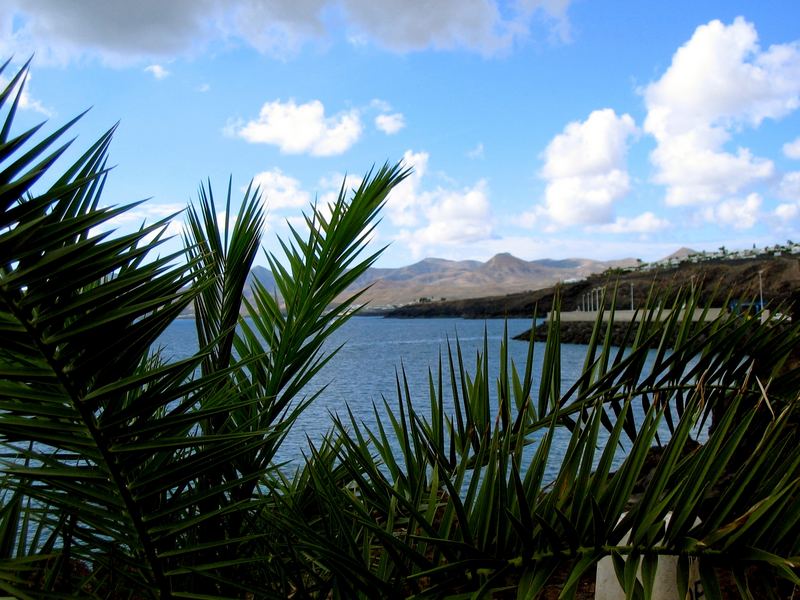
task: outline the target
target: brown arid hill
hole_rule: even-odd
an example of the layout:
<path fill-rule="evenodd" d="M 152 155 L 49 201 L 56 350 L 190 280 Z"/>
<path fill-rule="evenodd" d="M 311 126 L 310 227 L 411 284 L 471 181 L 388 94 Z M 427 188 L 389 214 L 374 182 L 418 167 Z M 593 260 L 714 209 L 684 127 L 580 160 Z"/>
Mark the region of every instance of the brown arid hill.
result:
<path fill-rule="evenodd" d="M 433 258 L 428 258 L 409 266 L 392 269 L 371 268 L 348 289 L 348 293 L 367 287 L 363 298 L 373 308 L 404 305 L 417 302 L 421 299 L 440 300 L 455 300 L 541 289 L 563 281 L 578 279 L 616 267 L 623 267 L 638 264 L 634 258 L 606 262 L 579 258 L 559 260 L 545 260 L 526 261 L 503 252 L 484 263 L 472 260 L 456 261 Z"/>
<path fill-rule="evenodd" d="M 792 302 L 795 294 L 800 291 L 800 259 L 796 256 L 778 256 L 764 255 L 748 259 L 718 259 L 695 263 L 685 262 L 673 267 L 664 267 L 646 271 L 626 271 L 614 268 L 590 276 L 583 281 L 561 284 L 562 310 L 575 310 L 580 306 L 582 297 L 595 288 L 606 286 L 606 304 L 609 308 L 615 287 L 618 308 L 629 308 L 631 304 L 631 285 L 633 290 L 634 307 L 642 306 L 651 291 L 670 294 L 682 287 L 689 288 L 693 286 L 704 303 L 709 301 L 716 306 L 722 305 L 728 297 L 747 301 L 759 298 L 759 270 L 762 276 L 764 302 L 775 309 L 781 304 Z M 460 300 L 420 303 L 399 308 L 385 314 L 394 317 L 456 317 L 473 318 L 534 317 L 534 311 L 542 318 L 552 308 L 555 286 L 530 292 L 499 294 Z"/>
<path fill-rule="evenodd" d="M 434 258 L 428 258 L 408 266 L 397 268 L 370 268 L 345 291 L 337 301 L 341 302 L 359 291 L 364 290 L 360 300 L 368 304 L 371 310 L 380 310 L 418 303 L 420 299 L 431 300 L 474 298 L 480 296 L 535 290 L 554 285 L 558 282 L 579 279 L 613 268 L 627 267 L 638 264 L 636 259 L 623 259 L 615 261 L 602 261 L 580 258 L 558 260 L 546 259 L 526 261 L 503 252 L 484 262 L 470 260 L 456 261 Z M 249 301 L 252 297 L 251 285 L 256 278 L 271 294 L 277 294 L 275 279 L 269 270 L 261 266 L 257 266 L 252 269 L 244 294 Z"/>

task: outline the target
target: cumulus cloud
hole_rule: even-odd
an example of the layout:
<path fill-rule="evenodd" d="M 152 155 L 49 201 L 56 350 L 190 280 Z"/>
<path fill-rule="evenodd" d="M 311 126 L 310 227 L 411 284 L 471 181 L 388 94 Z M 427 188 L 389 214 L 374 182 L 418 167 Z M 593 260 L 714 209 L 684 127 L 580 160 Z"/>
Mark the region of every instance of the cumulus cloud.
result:
<path fill-rule="evenodd" d="M 315 195 L 305 189 L 301 181 L 285 173 L 279 167 L 257 173 L 253 178 L 253 184 L 258 187 L 269 211 L 292 211 L 297 208 L 306 211 L 312 204 L 316 204 L 321 211 L 325 214 L 327 205 L 335 202 L 343 187 L 345 195 L 349 197 L 354 189 L 358 189 L 362 182 L 362 177 L 354 175 L 335 173 L 323 177 L 317 182 Z M 301 222 L 303 217 L 297 216 L 289 216 L 290 222 Z"/>
<path fill-rule="evenodd" d="M 255 175 L 254 181 L 260 185 L 267 211 L 267 222 L 283 235 L 288 233 L 288 228 L 293 228 L 302 238 L 308 235 L 308 223 L 305 217 L 312 218 L 312 204 L 316 209 L 316 213 L 324 220 L 330 219 L 332 207 L 342 191 L 346 199 L 350 199 L 354 190 L 360 187 L 362 180 L 361 176 L 337 173 L 332 173 L 319 179 L 313 188 L 313 192 L 308 191 L 298 179 L 284 173 L 279 169 L 275 168 Z M 372 230 L 366 238 L 367 244 L 374 244 L 379 238 L 378 231 Z M 280 249 L 275 245 L 275 249 L 280 254 Z M 378 250 L 373 246 L 372 251 Z"/>
<path fill-rule="evenodd" d="M 407 245 L 415 257 L 425 256 L 433 248 L 445 246 L 461 245 L 488 239 L 492 234 L 492 223 L 487 181 L 481 179 L 475 185 L 456 190 L 439 188 L 425 193 L 422 202 L 422 215 L 426 224 L 420 228 L 401 231 L 397 239 Z"/>
<path fill-rule="evenodd" d="M 783 223 L 795 220 L 800 214 L 800 206 L 795 203 L 785 203 L 777 206 L 774 211 L 773 215 Z"/>
<path fill-rule="evenodd" d="M 782 148 L 784 155 L 788 157 L 788 158 L 800 160 L 800 137 L 791 142 L 784 144 Z"/>
<path fill-rule="evenodd" d="M 349 198 L 352 194 L 353 190 L 357 190 L 361 185 L 363 180 L 361 176 L 350 174 L 335 173 L 319 179 L 319 186 L 320 192 L 317 203 L 318 207 L 322 210 L 327 210 L 327 206 L 333 204 L 338 198 L 339 194 L 343 191 L 345 196 Z"/>
<path fill-rule="evenodd" d="M 665 229 L 670 225 L 669 221 L 658 217 L 653 213 L 649 211 L 632 218 L 624 217 L 617 217 L 615 222 L 593 227 L 592 229 L 600 232 L 620 234 L 625 233 L 638 233 L 642 234 L 651 233 Z"/>
<path fill-rule="evenodd" d="M 52 116 L 52 111 L 44 106 L 39 100 L 32 97 L 29 90 L 32 77 L 29 73 L 24 82 L 18 105 L 20 109 L 34 111 L 48 117 Z M 0 76 L 0 89 L 5 89 L 10 80 L 4 76 Z M 15 86 L 13 94 L 18 92 L 20 83 Z"/>
<path fill-rule="evenodd" d="M 643 129 L 655 137 L 657 145 L 650 158 L 656 169 L 655 181 L 667 187 L 666 202 L 672 206 L 709 204 L 737 194 L 749 186 L 774 176 L 774 165 L 770 160 L 754 156 L 748 148 L 725 149 L 735 133 L 744 127 L 758 127 L 764 119 L 780 119 L 800 106 L 800 47 L 797 43 L 774 45 L 765 50 L 760 49 L 755 26 L 738 17 L 730 26 L 715 20 L 696 29 L 691 39 L 675 52 L 670 66 L 661 78 L 644 89 L 644 97 L 648 112 Z"/>
<path fill-rule="evenodd" d="M 398 132 L 405 127 L 405 120 L 402 113 L 393 113 L 391 114 L 384 114 L 378 115 L 375 119 L 375 126 L 387 135 L 392 135 Z"/>
<path fill-rule="evenodd" d="M 750 229 L 758 222 L 762 203 L 762 197 L 757 193 L 752 193 L 743 199 L 732 199 L 721 202 L 714 206 L 710 206 L 703 209 L 701 213 L 706 220 L 717 225 L 725 227 L 731 227 L 735 229 Z"/>
<path fill-rule="evenodd" d="M 408 149 L 403 156 L 402 162 L 404 167 L 412 169 L 411 173 L 393 189 L 387 200 L 386 207 L 387 216 L 392 224 L 407 227 L 417 225 L 419 220 L 419 210 L 424 200 L 422 190 L 422 180 L 427 171 L 429 158 L 429 154 L 425 152 L 414 152 Z"/>
<path fill-rule="evenodd" d="M 162 66 L 158 64 L 154 64 L 147 66 L 144 70 L 149 73 L 153 75 L 155 79 L 160 80 L 167 78 L 170 74 L 170 72 Z"/>
<path fill-rule="evenodd" d="M 545 163 L 540 175 L 547 181 L 544 205 L 537 208 L 536 213 L 557 227 L 579 224 L 591 225 L 611 222 L 613 214 L 613 203 L 628 194 L 630 183 L 625 163 L 630 138 L 637 134 L 637 129 L 631 116 L 626 114 L 619 116 L 611 109 L 593 111 L 585 121 L 569 123 L 561 134 L 557 135 L 548 145 L 543 154 Z"/>
<path fill-rule="evenodd" d="M 520 0 L 502 11 L 500 0 L 441 0 L 427 5 L 423 12 L 416 4 L 395 0 L 243 0 L 233 3 L 223 0 L 139 0 L 135 2 L 110 2 L 99 0 L 65 3 L 59 0 L 6 0 L 0 10 L 0 48 L 4 54 L 28 55 L 35 51 L 39 62 L 63 63 L 98 56 L 104 63 L 120 65 L 156 57 L 171 57 L 199 52 L 213 43 L 246 44 L 267 55 L 284 58 L 297 52 L 307 44 L 344 31 L 344 38 L 398 52 L 406 52 L 432 48 L 444 50 L 462 49 L 487 54 L 506 50 L 516 42 L 531 35 L 532 26 L 541 17 L 550 22 L 557 38 L 567 39 L 569 32 L 568 9 L 570 0 Z"/>
<path fill-rule="evenodd" d="M 261 172 L 255 175 L 253 179 L 254 185 L 259 187 L 263 198 L 269 210 L 277 210 L 287 208 L 306 208 L 311 202 L 311 195 L 303 189 L 300 181 L 283 173 L 280 169 L 276 168 Z"/>
<path fill-rule="evenodd" d="M 263 143 L 277 146 L 283 154 L 309 154 L 315 156 L 330 156 L 342 154 L 350 148 L 361 136 L 362 128 L 359 112 L 355 110 L 346 111 L 331 117 L 326 117 L 324 105 L 317 99 L 304 104 L 297 104 L 292 100 L 285 103 L 278 100 L 263 105 L 257 118 L 241 125 L 232 127 L 232 134 L 251 143 Z"/>
<path fill-rule="evenodd" d="M 392 190 L 387 199 L 386 214 L 390 223 L 402 229 L 395 239 L 406 245 L 415 257 L 427 255 L 435 249 L 488 239 L 494 230 L 489 197 L 488 183 L 483 179 L 471 186 L 455 187 L 451 184 L 430 186 L 427 182 L 429 158 L 429 153 L 408 151 L 403 154 L 403 165 L 414 168 L 412 173 Z"/>

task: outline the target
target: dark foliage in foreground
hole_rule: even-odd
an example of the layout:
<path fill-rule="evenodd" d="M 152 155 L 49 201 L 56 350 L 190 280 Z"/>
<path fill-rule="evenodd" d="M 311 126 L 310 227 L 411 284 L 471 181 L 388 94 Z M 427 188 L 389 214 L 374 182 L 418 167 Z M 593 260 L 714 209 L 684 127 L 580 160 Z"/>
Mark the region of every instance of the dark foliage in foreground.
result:
<path fill-rule="evenodd" d="M 357 190 L 343 189 L 331 206 L 313 207 L 303 229 L 293 230 L 282 258 L 267 256 L 286 309 L 257 283 L 253 302 L 242 307 L 242 289 L 260 243 L 263 218 L 259 190 L 248 190 L 234 215 L 230 186 L 225 197 L 226 226 L 218 230 L 216 200 L 209 185 L 188 212 L 184 252 L 159 256 L 165 221 L 125 236 L 108 233 L 112 220 L 130 207 L 101 208 L 109 131 L 57 177 L 51 173 L 67 126 L 37 141 L 38 127 L 21 133 L 11 131 L 25 69 L 0 94 L 4 115 L 0 140 L 0 436 L 4 449 L 0 519 L 0 589 L 19 597 L 185 598 L 534 597 L 557 572 L 563 574 L 562 595 L 569 598 L 600 558 L 610 555 L 629 597 L 649 597 L 659 555 L 678 556 L 678 581 L 685 590 L 690 561 L 697 561 L 707 597 L 719 597 L 718 574 L 726 571 L 746 597 L 750 591 L 795 586 L 800 552 L 800 444 L 798 438 L 798 372 L 786 363 L 798 342 L 797 326 L 770 326 L 735 314 L 696 324 L 677 311 L 660 320 L 658 297 L 651 298 L 652 315 L 630 326 L 624 351 L 610 346 L 611 329 L 598 320 L 581 375 L 568 389 L 562 383 L 557 319 L 545 345 L 531 343 L 525 365 L 510 364 L 503 344 L 499 373 L 489 373 L 487 349 L 468 365 L 457 343 L 445 349 L 438 368 L 431 371 L 429 398 L 411 398 L 404 373 L 398 377 L 397 398 L 376 405 L 377 426 L 366 427 L 343 410 L 325 440 L 310 447 L 303 467 L 290 475 L 275 466 L 274 457 L 290 426 L 313 399 L 303 388 L 328 360 L 322 342 L 347 319 L 356 297 L 330 311 L 329 306 L 378 256 L 361 257 L 386 196 L 408 173 L 398 166 L 370 171 Z M 194 304 L 200 351 L 184 361 L 166 362 L 154 344 L 166 327 L 190 304 Z M 570 440 L 564 456 L 553 456 L 553 439 L 562 434 Z M 694 439 L 714 414 L 711 435 Z M 534 352 L 542 351 L 542 367 L 534 372 Z M 547 465 L 556 462 L 558 474 L 548 481 Z"/>

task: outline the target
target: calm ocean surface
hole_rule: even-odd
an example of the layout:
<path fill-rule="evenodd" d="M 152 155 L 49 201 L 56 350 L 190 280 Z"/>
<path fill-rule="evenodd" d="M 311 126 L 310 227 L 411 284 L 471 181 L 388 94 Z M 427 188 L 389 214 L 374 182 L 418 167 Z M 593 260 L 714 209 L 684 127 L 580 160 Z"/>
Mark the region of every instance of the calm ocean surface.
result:
<path fill-rule="evenodd" d="M 330 413 L 338 413 L 346 419 L 346 406 L 350 407 L 355 416 L 369 426 L 374 425 L 373 401 L 382 408 L 382 398 L 386 398 L 392 407 L 396 406 L 396 373 L 403 368 L 407 376 L 411 394 L 421 413 L 428 413 L 429 398 L 428 369 L 432 369 L 435 377 L 440 353 L 447 369 L 447 340 L 459 339 L 468 372 L 474 372 L 476 353 L 483 348 L 484 331 L 488 338 L 492 387 L 499 371 L 500 346 L 506 322 L 500 319 L 485 320 L 441 319 L 389 319 L 373 317 L 353 317 L 325 343 L 330 350 L 344 343 L 342 348 L 309 385 L 308 395 L 327 385 L 321 394 L 301 416 L 283 444 L 278 459 L 298 465 L 307 446 L 307 438 L 317 442 L 331 427 Z M 197 345 L 193 320 L 177 320 L 166 331 L 160 341 L 168 358 L 179 359 L 194 353 Z M 561 344 L 562 386 L 565 392 L 579 375 L 585 357 L 586 345 Z M 517 365 L 518 370 L 524 371 L 528 343 L 509 340 L 509 356 Z M 507 323 L 509 338 L 528 329 L 532 322 L 528 319 L 509 319 Z M 544 344 L 537 344 L 534 359 L 534 382 L 538 381 L 544 352 Z M 568 439 L 566 433 L 553 449 L 551 475 L 556 472 L 560 448 L 565 450 Z M 449 381 L 445 375 L 445 391 L 449 392 Z"/>

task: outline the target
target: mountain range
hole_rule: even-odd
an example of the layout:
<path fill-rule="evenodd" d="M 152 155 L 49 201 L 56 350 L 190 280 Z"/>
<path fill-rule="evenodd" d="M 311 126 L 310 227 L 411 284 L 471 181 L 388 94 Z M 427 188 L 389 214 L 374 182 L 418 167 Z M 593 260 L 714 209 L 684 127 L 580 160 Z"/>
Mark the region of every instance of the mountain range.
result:
<path fill-rule="evenodd" d="M 608 269 L 625 267 L 637 264 L 636 258 L 608 261 L 599 261 L 582 258 L 574 258 L 558 260 L 548 259 L 526 261 L 502 252 L 485 262 L 471 260 L 455 261 L 436 258 L 427 258 L 407 266 L 396 268 L 369 268 L 347 291 L 351 293 L 369 286 L 363 297 L 373 308 L 402 305 L 421 301 L 446 299 L 451 300 L 512 293 L 545 288 L 561 281 L 577 280 Z M 251 274 L 264 284 L 267 289 L 274 290 L 275 285 L 271 272 L 263 267 L 255 267 Z"/>

